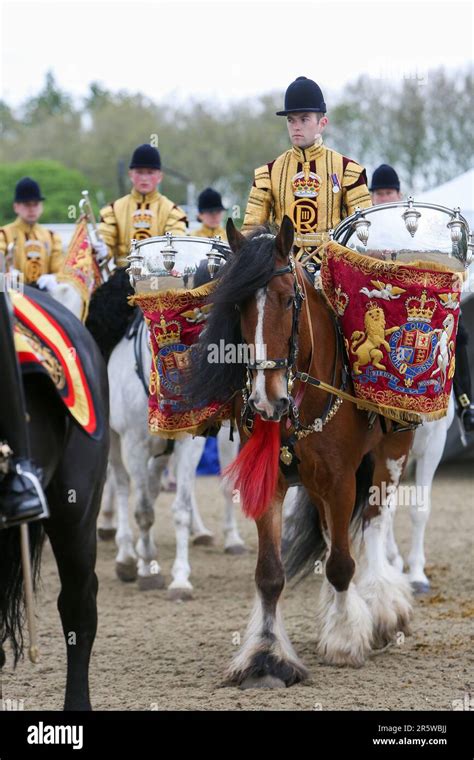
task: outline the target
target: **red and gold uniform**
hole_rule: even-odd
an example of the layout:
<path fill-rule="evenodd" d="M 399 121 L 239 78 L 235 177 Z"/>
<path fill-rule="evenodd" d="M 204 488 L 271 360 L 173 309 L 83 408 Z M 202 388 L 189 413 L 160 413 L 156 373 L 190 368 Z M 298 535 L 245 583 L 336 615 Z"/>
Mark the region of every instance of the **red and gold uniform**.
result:
<path fill-rule="evenodd" d="M 209 238 L 213 238 L 219 236 L 223 241 L 227 240 L 226 232 L 224 228 L 220 226 L 213 228 L 209 227 L 204 224 L 199 228 L 193 231 L 189 234 L 192 236 Z"/>
<path fill-rule="evenodd" d="M 0 252 L 7 255 L 10 246 L 13 242 L 13 258 L 11 265 L 16 269 L 22 272 L 26 284 L 35 283 L 42 274 L 58 273 L 61 269 L 63 261 L 63 256 L 61 239 L 58 234 L 37 223 L 29 225 L 18 216 L 15 221 L 0 228 Z"/>
<path fill-rule="evenodd" d="M 314 249 L 329 239 L 328 231 L 336 226 L 343 218 L 354 213 L 356 207 L 366 208 L 372 206 L 365 169 L 354 161 L 325 146 L 320 134 L 313 145 L 305 149 L 294 146 L 273 161 L 256 169 L 253 185 L 248 200 L 242 231 L 249 231 L 256 226 L 269 222 L 280 224 L 285 214 L 292 219 L 295 229 L 295 244 L 296 248 Z"/>
<path fill-rule="evenodd" d="M 126 259 L 130 249 L 130 243 L 132 239 L 143 240 L 151 237 L 162 236 L 169 232 L 179 235 L 185 235 L 187 226 L 186 214 L 182 209 L 156 190 L 144 195 L 133 189 L 131 193 L 119 199 L 102 209 L 99 227 L 99 234 L 106 244 L 117 265 L 125 267 L 128 263 Z"/>

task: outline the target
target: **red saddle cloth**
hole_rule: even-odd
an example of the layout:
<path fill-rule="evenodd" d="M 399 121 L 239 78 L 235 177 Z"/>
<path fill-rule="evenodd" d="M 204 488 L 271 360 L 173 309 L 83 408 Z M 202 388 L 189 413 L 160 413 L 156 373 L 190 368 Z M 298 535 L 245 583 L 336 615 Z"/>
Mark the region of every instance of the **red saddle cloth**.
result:
<path fill-rule="evenodd" d="M 435 419 L 446 415 L 455 367 L 455 349 L 463 275 L 435 262 L 416 262 L 408 264 L 379 260 L 350 250 L 334 242 L 326 244 L 321 269 L 321 279 L 324 294 L 341 323 L 352 373 L 355 395 L 365 403 L 365 408 L 375 409 L 395 420 L 408 422 Z"/>
<path fill-rule="evenodd" d="M 13 290 L 9 292 L 14 311 L 14 341 L 22 372 L 42 372 L 49 376 L 66 408 L 79 425 L 90 435 L 95 438 L 100 436 L 103 428 L 102 421 L 98 419 L 89 377 L 91 368 L 83 366 L 88 358 L 82 354 L 80 346 L 81 342 L 76 333 L 80 323 L 62 307 L 60 322 L 56 313 L 60 306 L 48 295 L 27 287 L 27 293 L 23 294 Z"/>

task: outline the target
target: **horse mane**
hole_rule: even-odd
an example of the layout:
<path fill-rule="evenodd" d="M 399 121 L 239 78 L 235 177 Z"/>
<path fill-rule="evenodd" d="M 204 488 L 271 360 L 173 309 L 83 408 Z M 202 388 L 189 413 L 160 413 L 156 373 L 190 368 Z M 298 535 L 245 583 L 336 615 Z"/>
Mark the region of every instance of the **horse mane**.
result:
<path fill-rule="evenodd" d="M 256 229 L 247 239 L 238 252 L 233 254 L 219 272 L 219 281 L 208 300 L 213 306 L 205 328 L 192 354 L 192 365 L 191 378 L 186 387 L 186 395 L 191 403 L 198 405 L 211 401 L 224 401 L 230 398 L 234 392 L 244 387 L 246 378 L 246 368 L 244 363 L 209 363 L 208 358 L 208 346 L 213 345 L 236 346 L 243 342 L 240 326 L 240 313 L 238 308 L 252 297 L 258 289 L 268 284 L 275 266 L 276 250 L 272 228 L 268 225 Z"/>
<path fill-rule="evenodd" d="M 106 362 L 108 362 L 112 351 L 125 334 L 129 324 L 135 315 L 137 307 L 131 307 L 128 303 L 127 298 L 134 293 L 125 267 L 115 269 L 109 279 L 95 291 L 91 298 L 86 326 L 94 338 Z"/>

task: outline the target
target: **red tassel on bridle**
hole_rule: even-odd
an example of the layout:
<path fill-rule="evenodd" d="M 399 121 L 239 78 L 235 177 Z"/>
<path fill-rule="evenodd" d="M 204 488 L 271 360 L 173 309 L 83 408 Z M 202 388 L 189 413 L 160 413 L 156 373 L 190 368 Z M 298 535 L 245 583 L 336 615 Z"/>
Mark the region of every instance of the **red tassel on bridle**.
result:
<path fill-rule="evenodd" d="M 240 501 L 245 516 L 257 519 L 263 515 L 275 496 L 278 479 L 280 441 L 280 422 L 264 421 L 259 415 L 255 415 L 252 434 L 249 440 L 241 450 L 236 458 L 223 472 L 223 476 L 227 478 L 234 488 L 240 492 Z"/>

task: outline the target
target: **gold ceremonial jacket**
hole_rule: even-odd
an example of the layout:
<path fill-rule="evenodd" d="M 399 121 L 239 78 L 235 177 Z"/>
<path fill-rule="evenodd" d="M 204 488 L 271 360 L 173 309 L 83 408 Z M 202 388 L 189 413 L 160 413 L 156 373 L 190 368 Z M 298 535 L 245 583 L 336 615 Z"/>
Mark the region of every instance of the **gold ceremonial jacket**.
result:
<path fill-rule="evenodd" d="M 60 236 L 56 233 L 37 223 L 31 225 L 25 222 L 19 216 L 15 221 L 0 228 L 0 252 L 6 256 L 9 244 L 14 243 L 12 266 L 23 273 L 26 285 L 35 282 L 41 275 L 60 272 L 63 261 L 62 244 Z"/>
<path fill-rule="evenodd" d="M 190 232 L 190 235 L 200 237 L 212 238 L 218 236 L 220 236 L 223 241 L 227 241 L 227 237 L 225 229 L 219 226 L 216 228 L 211 228 L 202 223 L 202 226 L 199 228 Z"/>
<path fill-rule="evenodd" d="M 118 266 L 124 266 L 128 264 L 126 257 L 129 253 L 131 239 L 142 240 L 152 237 L 163 236 L 167 232 L 172 232 L 177 235 L 185 235 L 187 226 L 186 214 L 182 209 L 156 190 L 148 194 L 144 195 L 133 189 L 131 193 L 119 199 L 102 209 L 99 227 L 99 232 L 102 238 L 107 245 Z"/>
<path fill-rule="evenodd" d="M 313 145 L 303 150 L 294 146 L 273 161 L 255 170 L 255 175 L 246 210 L 242 231 L 249 231 L 255 227 L 270 221 L 280 225 L 285 213 L 293 220 L 296 234 L 295 243 L 300 244 L 305 235 L 310 235 L 317 239 L 316 246 L 325 241 L 329 229 L 333 228 L 344 218 L 352 214 L 357 206 L 364 208 L 372 206 L 365 170 L 361 165 L 325 146 L 320 135 Z"/>

